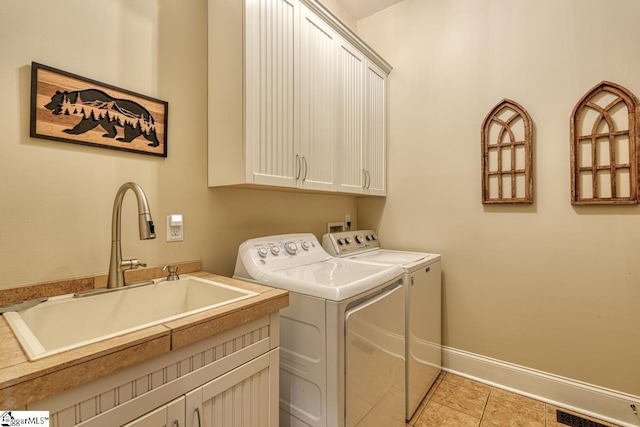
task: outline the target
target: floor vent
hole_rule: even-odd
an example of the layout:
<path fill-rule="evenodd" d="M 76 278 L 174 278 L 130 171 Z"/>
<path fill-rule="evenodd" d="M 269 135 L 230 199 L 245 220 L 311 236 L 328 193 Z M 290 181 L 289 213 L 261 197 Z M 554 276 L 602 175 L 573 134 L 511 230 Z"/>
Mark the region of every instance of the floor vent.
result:
<path fill-rule="evenodd" d="M 570 426 L 575 427 L 606 427 L 605 425 L 591 420 L 586 419 L 576 415 L 557 410 L 557 422 Z"/>

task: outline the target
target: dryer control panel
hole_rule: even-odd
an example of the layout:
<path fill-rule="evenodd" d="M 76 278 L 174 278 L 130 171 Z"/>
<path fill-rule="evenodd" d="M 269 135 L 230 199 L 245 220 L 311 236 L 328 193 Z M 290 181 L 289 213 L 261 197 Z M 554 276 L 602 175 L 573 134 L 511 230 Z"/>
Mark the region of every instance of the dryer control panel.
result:
<path fill-rule="evenodd" d="M 322 243 L 324 249 L 330 254 L 334 256 L 354 255 L 363 252 L 380 248 L 380 243 L 377 235 L 374 230 L 353 230 L 326 234 L 323 236 Z"/>

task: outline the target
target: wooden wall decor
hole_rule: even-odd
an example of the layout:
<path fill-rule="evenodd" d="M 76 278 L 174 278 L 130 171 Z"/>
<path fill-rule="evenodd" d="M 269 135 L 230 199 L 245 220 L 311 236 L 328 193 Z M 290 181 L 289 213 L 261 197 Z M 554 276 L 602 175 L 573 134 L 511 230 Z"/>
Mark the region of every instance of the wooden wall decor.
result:
<path fill-rule="evenodd" d="M 32 67 L 30 136 L 40 138 L 135 152 L 163 157 L 167 157 L 167 129 L 168 103 L 166 102 L 82 77 L 33 62 Z"/>
<path fill-rule="evenodd" d="M 482 149 L 483 153 L 482 168 L 483 179 L 482 192 L 482 199 L 484 204 L 496 204 L 533 203 L 532 154 L 532 121 L 527 111 L 514 101 L 504 99 L 491 110 L 484 120 L 482 126 Z"/>
<path fill-rule="evenodd" d="M 571 188 L 572 204 L 576 205 L 597 204 L 637 204 L 639 195 L 638 186 L 638 161 L 636 157 L 637 147 L 638 99 L 627 89 L 614 83 L 603 81 L 584 95 L 576 105 L 571 116 Z"/>

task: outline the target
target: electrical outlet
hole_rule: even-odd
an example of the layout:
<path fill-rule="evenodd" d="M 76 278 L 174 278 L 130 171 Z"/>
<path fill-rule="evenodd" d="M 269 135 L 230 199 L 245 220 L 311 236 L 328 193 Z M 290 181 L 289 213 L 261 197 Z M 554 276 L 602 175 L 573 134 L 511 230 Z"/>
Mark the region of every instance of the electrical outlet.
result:
<path fill-rule="evenodd" d="M 183 241 L 183 218 L 181 214 L 171 214 L 167 216 L 166 233 L 166 241 L 168 242 Z"/>

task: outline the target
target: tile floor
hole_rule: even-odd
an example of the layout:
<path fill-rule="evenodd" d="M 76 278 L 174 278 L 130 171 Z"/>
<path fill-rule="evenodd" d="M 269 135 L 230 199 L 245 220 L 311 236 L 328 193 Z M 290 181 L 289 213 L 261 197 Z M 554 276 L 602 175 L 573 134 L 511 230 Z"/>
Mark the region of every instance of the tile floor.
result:
<path fill-rule="evenodd" d="M 566 425 L 556 421 L 556 407 L 552 405 L 474 381 L 449 373 L 442 373 L 425 398 L 412 418 L 407 424 L 408 427 L 522 427 L 566 427 Z M 593 420 L 610 427 L 616 427 L 616 425 L 579 414 L 575 414 L 584 418 Z M 570 414 L 574 412 L 562 409 Z"/>

